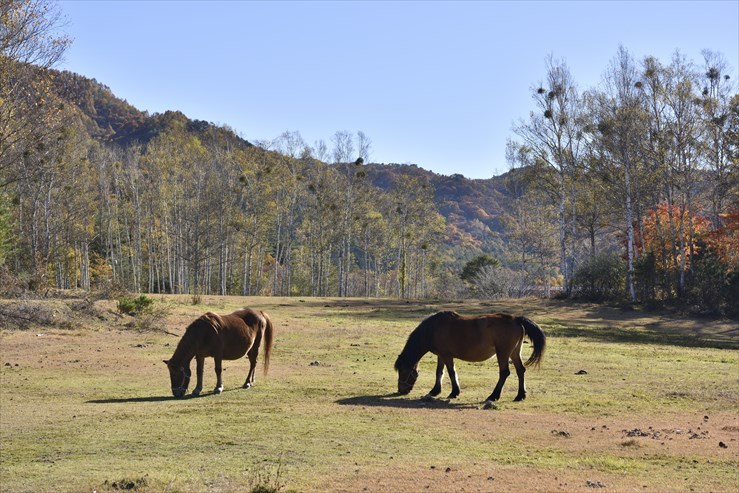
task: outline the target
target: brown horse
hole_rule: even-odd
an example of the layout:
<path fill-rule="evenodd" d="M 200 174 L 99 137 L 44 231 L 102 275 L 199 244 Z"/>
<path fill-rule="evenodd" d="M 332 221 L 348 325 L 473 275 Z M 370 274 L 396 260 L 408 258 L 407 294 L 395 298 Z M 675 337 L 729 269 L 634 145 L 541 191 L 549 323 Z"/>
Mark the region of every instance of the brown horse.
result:
<path fill-rule="evenodd" d="M 499 399 L 503 385 L 510 374 L 509 359 L 513 361 L 518 376 L 519 386 L 516 401 L 525 400 L 526 394 L 524 379 L 525 367 L 540 363 L 546 344 L 546 338 L 541 328 L 529 318 L 500 313 L 478 316 L 464 316 L 451 311 L 444 311 L 431 316 L 424 320 L 410 335 L 405 346 L 395 362 L 395 368 L 398 373 L 398 394 L 405 395 L 411 391 L 418 377 L 418 365 L 421 358 L 429 351 L 437 355 L 436 382 L 428 395 L 435 398 L 441 391 L 441 385 L 445 365 L 448 371 L 452 386 L 452 391 L 448 398 L 456 398 L 460 392 L 456 371 L 454 365 L 454 358 L 475 362 L 485 361 L 496 354 L 499 368 L 499 378 L 492 393 L 486 400 L 486 405 Z M 528 336 L 534 346 L 532 354 L 524 366 L 521 357 L 521 351 L 524 335 Z"/>
<path fill-rule="evenodd" d="M 260 343 L 264 338 L 264 373 L 267 374 L 273 341 L 274 330 L 272 322 L 265 312 L 244 308 L 227 315 L 219 315 L 209 312 L 201 316 L 189 325 L 170 360 L 164 360 L 169 370 L 173 395 L 178 398 L 183 397 L 188 389 L 191 374 L 190 363 L 194 357 L 197 363 L 197 384 L 192 393 L 193 397 L 199 395 L 202 390 L 204 361 L 205 357 L 213 357 L 215 361 L 215 372 L 218 380 L 213 393 L 219 394 L 223 391 L 222 376 L 222 360 L 236 360 L 247 354 L 250 361 L 250 368 L 243 388 L 250 388 L 253 384 Z"/>

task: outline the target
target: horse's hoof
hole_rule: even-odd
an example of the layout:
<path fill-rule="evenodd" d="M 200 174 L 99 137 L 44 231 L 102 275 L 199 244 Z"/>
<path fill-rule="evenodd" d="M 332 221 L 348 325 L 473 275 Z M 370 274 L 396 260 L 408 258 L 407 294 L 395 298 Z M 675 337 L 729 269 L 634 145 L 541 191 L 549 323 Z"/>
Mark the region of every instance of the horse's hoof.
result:
<path fill-rule="evenodd" d="M 252 383 L 245 383 L 242 387 L 242 388 L 247 389 L 251 387 L 252 385 Z"/>
<path fill-rule="evenodd" d="M 514 398 L 514 402 L 523 401 L 526 397 L 525 393 L 524 395 L 517 395 L 515 399 Z"/>
<path fill-rule="evenodd" d="M 194 389 L 193 390 L 191 394 L 194 397 L 196 397 L 200 395 L 201 391 L 201 389 L 196 389 L 198 388 Z"/>
<path fill-rule="evenodd" d="M 428 394 L 420 398 L 421 401 L 426 402 L 432 402 L 436 400 L 434 396 L 432 394 Z"/>
<path fill-rule="evenodd" d="M 446 398 L 449 399 L 456 399 L 459 395 L 459 393 L 452 393 Z"/>
<path fill-rule="evenodd" d="M 223 390 L 223 387 L 218 387 L 214 389 L 214 394 L 221 394 Z"/>
<path fill-rule="evenodd" d="M 486 400 L 482 407 L 482 409 L 486 410 L 491 409 L 497 409 L 497 406 L 492 401 L 488 400 Z"/>

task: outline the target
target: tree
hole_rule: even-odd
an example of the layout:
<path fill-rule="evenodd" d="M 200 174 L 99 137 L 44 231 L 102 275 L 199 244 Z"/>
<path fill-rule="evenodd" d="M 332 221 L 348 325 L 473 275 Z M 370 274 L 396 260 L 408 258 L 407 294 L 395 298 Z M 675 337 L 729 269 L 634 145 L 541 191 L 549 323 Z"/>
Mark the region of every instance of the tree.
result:
<path fill-rule="evenodd" d="M 642 140 L 645 167 L 660 183 L 654 190 L 651 207 L 655 208 L 662 197 L 668 204 L 666 222 L 657 224 L 657 228 L 664 228 L 672 235 L 671 250 L 674 263 L 686 259 L 678 253 L 686 248 L 692 252 L 694 245 L 694 228 L 692 220 L 695 215 L 695 198 L 698 192 L 699 175 L 698 177 L 700 123 L 694 90 L 695 73 L 684 57 L 676 52 L 669 66 L 663 66 L 651 56 L 644 60 L 643 81 L 636 81 L 635 86 L 642 92 L 648 117 L 649 139 Z M 685 291 L 685 268 L 674 270 L 677 277 L 677 295 L 682 296 Z M 637 220 L 641 221 L 643 212 L 637 208 Z M 663 270 L 666 275 L 667 270 L 663 264 Z M 644 230 L 640 223 L 639 232 Z M 681 213 L 673 215 L 673 210 Z M 687 229 L 688 235 L 682 234 Z M 645 238 L 640 238 L 642 245 Z M 661 260 L 666 261 L 663 254 Z M 673 208 L 677 204 L 679 209 Z"/>
<path fill-rule="evenodd" d="M 535 198 L 525 195 L 516 200 L 504 218 L 508 250 L 506 258 L 506 265 L 517 270 L 519 285 L 515 287 L 517 293 L 527 293 L 532 292 L 530 286 L 537 284 L 543 286 L 545 294 L 548 298 L 551 294 L 551 281 L 556 272 L 557 243 L 556 210 L 549 204 L 543 203 Z"/>
<path fill-rule="evenodd" d="M 51 89 L 51 73 L 47 70 L 59 61 L 70 43 L 70 39 L 59 33 L 61 18 L 57 6 L 49 0 L 0 0 L 0 189 L 21 178 L 12 168 L 14 164 L 24 161 L 26 167 L 35 164 L 27 161 L 24 157 L 48 135 L 58 133 L 60 106 L 53 96 Z"/>
<path fill-rule="evenodd" d="M 397 297 L 408 298 L 417 295 L 419 286 L 425 286 L 425 259 L 427 251 L 438 242 L 438 237 L 445 228 L 445 222 L 436 209 L 433 199 L 434 193 L 433 186 L 418 177 L 400 175 L 391 192 L 391 206 L 395 206 L 395 214 L 389 213 L 391 229 L 394 233 L 394 246 L 396 250 L 396 275 Z"/>
<path fill-rule="evenodd" d="M 339 296 L 349 296 L 349 286 L 350 274 L 353 263 L 352 252 L 355 224 L 358 216 L 354 213 L 358 195 L 362 193 L 361 189 L 366 173 L 361 169 L 369 157 L 371 149 L 371 141 L 361 130 L 357 134 L 357 144 L 359 156 L 354 160 L 355 147 L 354 139 L 351 133 L 346 131 L 337 131 L 331 139 L 334 145 L 333 150 L 334 164 L 344 173 L 345 195 L 343 200 L 342 237 L 338 256 L 339 278 Z"/>
<path fill-rule="evenodd" d="M 471 260 L 465 263 L 465 264 L 459 277 L 464 281 L 471 283 L 483 268 L 488 266 L 492 267 L 496 267 L 500 266 L 500 262 L 492 256 L 486 254 L 482 254 L 475 257 Z"/>
<path fill-rule="evenodd" d="M 659 204 L 655 210 L 649 211 L 644 221 L 644 250 L 655 257 L 658 265 L 664 265 L 671 273 L 680 270 L 685 271 L 689 269 L 695 256 L 698 252 L 698 248 L 688 246 L 691 241 L 690 237 L 699 238 L 707 234 L 710 229 L 710 221 L 704 216 L 696 214 L 677 204 L 671 204 L 665 201 Z M 680 223 L 685 224 L 689 223 L 693 225 L 692 231 L 682 230 L 682 238 L 673 238 L 671 234 L 658 226 L 669 221 L 670 215 Z M 675 250 L 679 251 L 677 257 L 669 254 L 664 259 L 665 252 L 671 252 Z M 694 215 L 690 219 L 686 217 L 690 214 Z"/>
<path fill-rule="evenodd" d="M 617 176 L 621 183 L 620 190 L 624 206 L 624 229 L 626 234 L 627 264 L 627 290 L 632 301 L 636 301 L 636 292 L 634 288 L 634 264 L 637 254 L 634 232 L 636 190 L 634 181 L 643 163 L 640 150 L 642 137 L 648 134 L 646 127 L 647 117 L 643 107 L 641 94 L 637 85 L 639 78 L 634 60 L 625 48 L 621 47 L 610 65 L 606 75 L 604 91 L 595 95 L 598 145 L 602 148 L 600 164 L 609 168 L 603 174 Z"/>
<path fill-rule="evenodd" d="M 533 164 L 548 168 L 554 171 L 557 179 L 556 194 L 558 202 L 559 229 L 560 269 L 565 278 L 566 294 L 570 293 L 575 259 L 576 237 L 575 229 L 576 219 L 576 186 L 575 181 L 585 140 L 585 134 L 582 130 L 581 100 L 573 79 L 566 64 L 562 61 L 555 62 L 551 56 L 547 62 L 547 81 L 535 90 L 533 96 L 536 107 L 536 111 L 530 113 L 528 122 L 521 122 L 513 129 L 523 140 L 528 152 L 533 155 Z M 571 208 L 569 219 L 567 210 L 568 198 Z M 569 250 L 567 243 L 569 237 L 570 243 Z"/>
<path fill-rule="evenodd" d="M 721 217 L 725 210 L 731 189 L 736 186 L 739 163 L 736 151 L 738 141 L 735 127 L 732 132 L 732 125 L 736 125 L 736 109 L 739 104 L 739 95 L 733 94 L 734 85 L 728 72 L 728 64 L 722 55 L 705 49 L 702 53 L 704 60 L 704 73 L 700 80 L 702 85 L 700 101 L 705 137 L 703 141 L 702 154 L 705 166 L 709 173 L 708 184 L 710 188 L 711 219 L 716 228 L 720 227 L 722 223 Z"/>

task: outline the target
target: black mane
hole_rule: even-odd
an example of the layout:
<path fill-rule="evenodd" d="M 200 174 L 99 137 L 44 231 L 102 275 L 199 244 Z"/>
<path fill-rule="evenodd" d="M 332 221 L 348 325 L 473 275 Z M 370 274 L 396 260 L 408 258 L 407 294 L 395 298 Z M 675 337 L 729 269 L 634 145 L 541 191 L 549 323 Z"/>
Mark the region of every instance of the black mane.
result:
<path fill-rule="evenodd" d="M 413 367 L 420 359 L 425 354 L 430 350 L 432 339 L 434 329 L 438 324 L 452 319 L 456 319 L 460 317 L 456 312 L 450 311 L 442 311 L 428 317 L 421 322 L 416 329 L 413 330 L 409 336 L 406 344 L 397 359 L 394 366 L 396 371 Z"/>

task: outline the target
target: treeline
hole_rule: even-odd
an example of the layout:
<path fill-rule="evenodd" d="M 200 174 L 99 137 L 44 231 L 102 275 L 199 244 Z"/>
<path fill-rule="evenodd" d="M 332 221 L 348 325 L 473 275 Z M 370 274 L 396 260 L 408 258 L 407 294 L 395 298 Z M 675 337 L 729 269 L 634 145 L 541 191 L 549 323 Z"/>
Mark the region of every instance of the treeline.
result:
<path fill-rule="evenodd" d="M 430 272 L 436 263 L 444 221 L 433 205 L 433 189 L 422 178 L 398 177 L 391 190 L 385 193 L 368 183 L 364 166 L 372 144 L 363 133 L 336 132 L 329 141 L 307 145 L 297 132 L 286 132 L 271 142 L 250 145 L 227 129 L 189 120 L 176 111 L 150 116 L 115 98 L 106 87 L 72 74 L 50 70 L 70 42 L 56 31 L 58 16 L 56 5 L 45 0 L 1 1 L 0 20 L 3 24 L 0 97 L 3 112 L 0 133 L 1 195 L 0 202 L 1 259 L 5 289 L 81 288 L 90 289 L 112 286 L 138 292 L 299 295 L 424 297 L 433 291 Z M 131 143 L 131 136 L 140 137 L 139 144 Z"/>
<path fill-rule="evenodd" d="M 700 308 L 735 310 L 739 293 L 739 208 L 737 181 L 739 170 L 739 101 L 728 64 L 720 54 L 705 50 L 699 66 L 677 53 L 666 63 L 651 56 L 637 61 L 622 47 L 607 67 L 600 86 L 580 92 L 565 62 L 549 58 L 545 80 L 532 89 L 536 109 L 514 127 L 519 140 L 508 143 L 509 162 L 524 169 L 517 205 L 509 218 L 509 248 L 518 256 L 517 269 L 539 279 L 560 276 L 562 294 L 646 302 L 677 300 Z"/>
<path fill-rule="evenodd" d="M 189 120 L 179 112 L 149 115 L 118 99 L 105 86 L 76 75 L 51 70 L 70 42 L 58 34 L 55 4 L 45 0 L 0 0 L 0 196 L 0 286 L 7 292 L 50 288 L 120 289 L 152 293 L 325 296 L 478 297 L 541 295 L 680 304 L 703 310 L 736 312 L 739 295 L 739 100 L 728 64 L 719 53 L 705 51 L 699 65 L 678 54 L 666 63 L 650 56 L 638 61 L 622 48 L 606 68 L 601 86 L 580 91 L 564 61 L 548 60 L 544 80 L 531 89 L 535 110 L 513 127 L 518 140 L 510 140 L 506 156 L 513 169 L 506 176 L 505 202 L 496 182 L 475 183 L 460 176 L 438 178 L 418 168 L 368 166 L 372 142 L 364 133 L 337 132 L 326 141 L 307 144 L 297 132 L 286 132 L 270 142 L 248 143 L 225 127 Z M 465 190 L 463 200 L 435 200 L 434 182 L 446 198 Z M 460 216 L 473 218 L 457 228 Z"/>
<path fill-rule="evenodd" d="M 12 188 L 15 228 L 8 262 L 14 272 L 29 274 L 35 283 L 64 288 L 99 289 L 111 284 L 135 292 L 203 294 L 426 297 L 428 262 L 437 250 L 435 237 L 444 230 L 444 222 L 433 206 L 433 189 L 419 180 L 401 179 L 388 194 L 368 184 L 362 158 L 344 161 L 355 154 L 355 142 L 369 143 L 362 133 L 337 132 L 333 139 L 336 165 L 331 167 L 312 157 L 298 133 L 287 132 L 273 142 L 277 152 L 257 146 L 229 147 L 219 140 L 187 130 L 188 120 L 180 116 L 171 119 L 168 128 L 145 146 L 105 146 L 89 138 L 81 126 L 71 126 L 68 116 L 61 137 L 46 142 L 42 148 L 28 153 L 25 162 L 53 157 L 55 164 L 32 180 L 18 180 Z"/>

